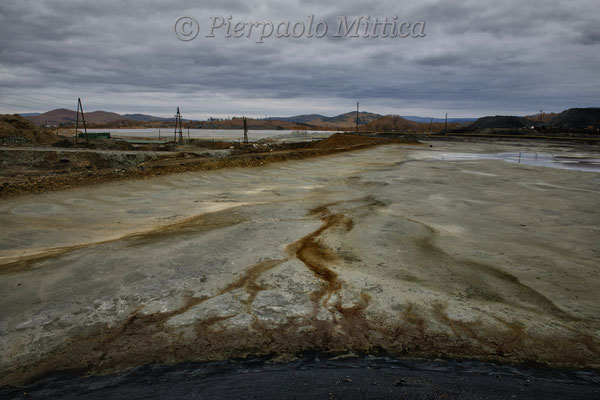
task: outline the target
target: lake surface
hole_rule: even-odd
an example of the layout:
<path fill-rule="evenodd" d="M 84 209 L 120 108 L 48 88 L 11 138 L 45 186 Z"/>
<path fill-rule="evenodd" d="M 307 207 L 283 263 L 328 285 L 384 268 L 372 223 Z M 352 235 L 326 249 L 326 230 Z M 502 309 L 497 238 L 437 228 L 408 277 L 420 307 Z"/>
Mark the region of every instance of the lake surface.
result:
<path fill-rule="evenodd" d="M 302 131 L 280 130 L 249 130 L 248 135 L 250 141 L 255 141 L 263 139 L 274 139 L 282 141 L 302 141 L 328 137 L 335 132 L 329 131 Z M 111 136 L 118 137 L 151 138 L 174 139 L 174 130 L 170 128 L 168 129 L 152 129 L 88 129 L 88 132 L 110 132 Z M 221 140 L 236 141 L 243 138 L 243 130 L 205 129 L 185 129 L 183 132 L 184 139 L 216 139 Z"/>

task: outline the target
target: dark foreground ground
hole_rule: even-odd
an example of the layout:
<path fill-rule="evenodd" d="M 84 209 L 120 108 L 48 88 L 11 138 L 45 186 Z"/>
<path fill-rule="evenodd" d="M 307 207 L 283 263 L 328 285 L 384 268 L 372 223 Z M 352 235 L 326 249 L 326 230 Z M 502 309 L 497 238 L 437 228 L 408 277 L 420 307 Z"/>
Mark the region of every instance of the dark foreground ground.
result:
<path fill-rule="evenodd" d="M 600 399 L 600 375 L 594 372 L 584 371 L 577 372 L 520 368 L 475 362 L 433 361 L 371 357 L 344 359 L 336 359 L 312 355 L 291 363 L 276 364 L 260 359 L 238 362 L 228 361 L 200 364 L 187 363 L 174 366 L 146 366 L 135 369 L 125 374 L 100 377 L 53 376 L 19 389 L 0 389 L 0 398 L 7 399 L 250 399 L 484 399 Z"/>

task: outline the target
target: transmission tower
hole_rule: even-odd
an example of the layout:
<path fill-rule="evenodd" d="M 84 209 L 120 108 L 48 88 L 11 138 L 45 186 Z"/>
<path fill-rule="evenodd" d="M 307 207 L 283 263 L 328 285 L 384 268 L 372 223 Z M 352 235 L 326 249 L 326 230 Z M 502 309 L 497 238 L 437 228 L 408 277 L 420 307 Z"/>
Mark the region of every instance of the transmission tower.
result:
<path fill-rule="evenodd" d="M 181 116 L 180 111 L 178 106 L 177 108 L 177 112 L 175 116 L 175 123 L 174 138 L 174 142 L 177 142 L 177 134 L 179 134 L 179 142 L 183 144 L 183 133 Z"/>

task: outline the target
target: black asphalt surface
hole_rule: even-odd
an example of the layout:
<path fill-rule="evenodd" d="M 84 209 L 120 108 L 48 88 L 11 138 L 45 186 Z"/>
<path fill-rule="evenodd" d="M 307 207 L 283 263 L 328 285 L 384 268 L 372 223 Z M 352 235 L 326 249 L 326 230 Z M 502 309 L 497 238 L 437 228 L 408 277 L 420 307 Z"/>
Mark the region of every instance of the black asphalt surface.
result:
<path fill-rule="evenodd" d="M 600 375 L 592 371 L 562 371 L 514 367 L 476 362 L 440 361 L 370 357 L 334 359 L 321 355 L 309 355 L 300 360 L 285 364 L 273 363 L 263 359 L 244 361 L 227 361 L 199 364 L 190 363 L 171 366 L 146 366 L 137 368 L 124 374 L 98 377 L 81 377 L 62 375 L 49 377 L 23 388 L 0 388 L 0 398 L 5 399 L 272 399 L 544 399 L 600 399 Z"/>

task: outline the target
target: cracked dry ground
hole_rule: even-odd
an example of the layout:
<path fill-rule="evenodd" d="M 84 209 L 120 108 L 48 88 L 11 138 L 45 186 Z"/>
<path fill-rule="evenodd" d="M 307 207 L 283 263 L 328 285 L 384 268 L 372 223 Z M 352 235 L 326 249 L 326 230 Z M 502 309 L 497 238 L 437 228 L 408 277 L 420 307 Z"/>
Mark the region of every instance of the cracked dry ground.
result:
<path fill-rule="evenodd" d="M 476 144 L 436 144 L 434 149 L 392 145 L 305 161 L 289 162 L 259 168 L 190 173 L 9 200 L 0 203 L 0 286 L 1 384 L 18 384 L 53 371 L 66 370 L 105 373 L 150 363 L 212 360 L 268 354 L 284 360 L 306 351 L 322 351 L 469 358 L 507 362 L 535 362 L 558 367 L 598 368 L 600 352 L 599 266 L 600 220 L 597 211 L 600 187 L 598 174 L 487 161 L 446 162 L 429 160 L 432 153 L 443 151 L 515 151 L 507 146 Z"/>

